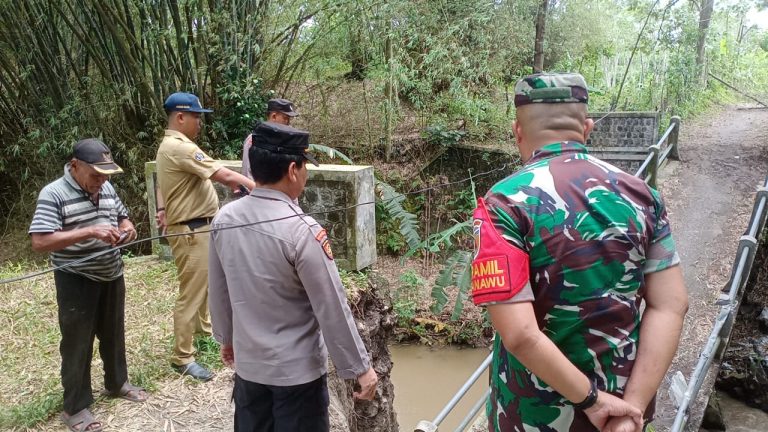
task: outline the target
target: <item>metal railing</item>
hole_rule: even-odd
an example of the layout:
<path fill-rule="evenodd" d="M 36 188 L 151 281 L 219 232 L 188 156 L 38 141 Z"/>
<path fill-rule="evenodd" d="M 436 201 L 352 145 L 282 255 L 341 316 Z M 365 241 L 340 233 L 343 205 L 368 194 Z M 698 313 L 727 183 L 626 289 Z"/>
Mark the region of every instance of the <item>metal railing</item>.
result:
<path fill-rule="evenodd" d="M 469 390 L 472 386 L 488 367 L 492 360 L 492 354 L 489 354 L 480 365 L 472 374 L 435 418 L 431 421 L 422 420 L 417 425 L 413 432 L 436 432 L 439 426 Z M 456 430 L 456 432 L 463 432 L 481 408 L 490 393 L 490 387 L 481 399 L 475 405 Z"/>
<path fill-rule="evenodd" d="M 712 365 L 715 360 L 721 360 L 727 346 L 737 313 L 740 300 L 752 269 L 756 252 L 759 246 L 758 237 L 765 227 L 768 203 L 768 177 L 758 190 L 749 225 L 744 235 L 740 238 L 737 252 L 728 285 L 728 292 L 723 294 L 717 304 L 721 305 L 714 327 L 700 356 L 689 383 L 680 398 L 676 416 L 670 432 L 681 432 L 685 429 L 691 414 L 690 408 L 692 403 L 698 395 Z"/>
<path fill-rule="evenodd" d="M 646 183 L 655 188 L 659 167 L 665 162 L 667 158 L 679 160 L 678 138 L 681 122 L 680 117 L 674 116 L 670 120 L 670 125 L 656 144 L 649 147 L 649 154 L 635 173 L 636 177 L 645 178 Z M 489 355 L 432 421 L 421 420 L 415 428 L 413 432 L 437 432 L 439 426 L 455 407 L 490 364 L 492 360 L 492 354 Z M 455 430 L 455 432 L 463 432 L 470 424 L 482 407 L 490 394 L 490 388 L 488 388 Z M 663 152 L 661 150 L 665 143 L 667 144 Z"/>
<path fill-rule="evenodd" d="M 678 139 L 681 121 L 680 117 L 674 115 L 670 120 L 670 125 L 657 143 L 649 147 L 649 153 L 635 174 L 636 177 L 645 178 L 646 183 L 655 188 L 657 187 L 658 169 L 665 162 L 667 158 L 679 160 Z M 663 152 L 661 150 L 665 142 L 668 143 Z"/>

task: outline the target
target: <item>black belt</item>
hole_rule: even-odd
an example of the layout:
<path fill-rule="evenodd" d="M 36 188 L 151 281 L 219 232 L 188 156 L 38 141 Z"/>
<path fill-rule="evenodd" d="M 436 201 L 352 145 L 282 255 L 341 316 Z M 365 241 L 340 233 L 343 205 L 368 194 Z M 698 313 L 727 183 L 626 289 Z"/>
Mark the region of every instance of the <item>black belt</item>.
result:
<path fill-rule="evenodd" d="M 214 217 L 204 217 L 202 218 L 196 218 L 181 222 L 179 222 L 179 225 L 188 225 L 189 229 L 194 230 L 203 226 L 210 224 Z"/>

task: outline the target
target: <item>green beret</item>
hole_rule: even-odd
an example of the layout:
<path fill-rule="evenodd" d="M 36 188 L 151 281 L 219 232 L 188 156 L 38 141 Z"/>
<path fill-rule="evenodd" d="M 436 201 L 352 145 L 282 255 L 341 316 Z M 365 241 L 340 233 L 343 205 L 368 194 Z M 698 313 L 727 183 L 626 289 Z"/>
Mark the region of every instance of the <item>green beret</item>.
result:
<path fill-rule="evenodd" d="M 515 97 L 514 102 L 516 107 L 534 103 L 588 103 L 588 94 L 586 81 L 583 76 L 577 73 L 539 73 L 524 77 L 518 81 L 515 86 Z"/>

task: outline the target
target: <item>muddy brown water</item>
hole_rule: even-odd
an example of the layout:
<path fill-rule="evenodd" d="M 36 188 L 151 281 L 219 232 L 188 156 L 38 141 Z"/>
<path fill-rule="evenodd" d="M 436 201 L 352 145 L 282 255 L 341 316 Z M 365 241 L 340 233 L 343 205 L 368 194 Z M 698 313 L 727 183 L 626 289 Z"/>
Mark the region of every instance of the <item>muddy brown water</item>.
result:
<path fill-rule="evenodd" d="M 467 348 L 447 347 L 435 348 L 419 345 L 392 345 L 390 348 L 394 365 L 390 376 L 395 387 L 395 396 L 394 403 L 401 432 L 411 432 L 420 420 L 432 421 L 463 384 L 489 354 L 489 350 L 485 348 Z M 488 384 L 488 374 L 484 373 L 456 408 L 440 426 L 440 431 L 453 431 L 475 403 L 482 395 Z"/>

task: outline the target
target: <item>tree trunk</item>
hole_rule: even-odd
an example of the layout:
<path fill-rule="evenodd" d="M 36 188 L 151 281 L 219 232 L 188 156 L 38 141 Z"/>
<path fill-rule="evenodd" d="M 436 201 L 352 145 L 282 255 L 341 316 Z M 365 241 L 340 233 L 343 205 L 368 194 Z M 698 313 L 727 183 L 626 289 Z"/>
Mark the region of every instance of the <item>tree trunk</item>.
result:
<path fill-rule="evenodd" d="M 384 125 L 384 133 L 385 161 L 390 162 L 392 155 L 392 140 L 394 93 L 393 57 L 392 35 L 392 25 L 390 20 L 387 35 L 385 41 L 385 62 L 387 65 L 387 79 L 384 90 L 385 94 Z"/>
<path fill-rule="evenodd" d="M 544 56 L 544 47 L 543 49 L 545 35 L 546 19 L 549 0 L 541 0 L 536 14 L 535 35 L 533 66 L 534 73 L 543 72 Z"/>
<path fill-rule="evenodd" d="M 696 65 L 699 76 L 699 80 L 702 84 L 706 84 L 706 79 L 707 77 L 705 63 L 705 55 L 706 39 L 712 16 L 714 5 L 714 0 L 703 0 L 701 6 L 699 17 L 699 26 L 696 53 Z"/>
<path fill-rule="evenodd" d="M 650 9 L 644 23 L 642 28 L 638 34 L 635 44 L 631 53 L 626 67 L 620 83 L 618 91 L 610 107 L 610 111 L 614 111 L 618 105 L 623 88 L 631 65 L 634 57 L 638 49 L 639 44 L 647 26 L 650 19 L 653 11 L 659 2 L 661 0 L 656 0 Z"/>

